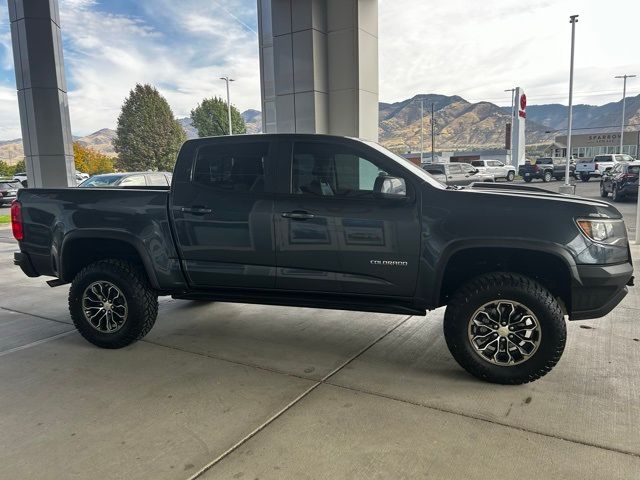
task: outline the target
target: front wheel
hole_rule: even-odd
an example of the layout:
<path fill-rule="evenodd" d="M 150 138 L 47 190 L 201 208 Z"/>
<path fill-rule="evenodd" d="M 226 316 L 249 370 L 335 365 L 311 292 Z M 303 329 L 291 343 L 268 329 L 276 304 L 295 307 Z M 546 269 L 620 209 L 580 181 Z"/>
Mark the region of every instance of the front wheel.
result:
<path fill-rule="evenodd" d="M 507 175 L 506 179 L 508 182 L 512 182 L 513 181 L 515 177 L 515 173 L 513 171 L 509 171 Z"/>
<path fill-rule="evenodd" d="M 551 181 L 553 177 L 551 172 L 548 171 L 544 173 L 543 178 L 543 182 L 547 183 Z"/>
<path fill-rule="evenodd" d="M 157 296 L 149 284 L 145 274 L 141 269 L 131 263 L 119 260 L 101 260 L 89 265 L 80 271 L 73 280 L 69 293 L 69 307 L 72 320 L 80 334 L 91 343 L 100 347 L 114 349 L 126 346 L 144 337 L 151 329 L 155 322 L 158 309 Z"/>
<path fill-rule="evenodd" d="M 551 371 L 562 355 L 566 340 L 566 327 L 562 310 L 558 302 L 546 288 L 530 278 L 514 273 L 492 273 L 476 277 L 458 290 L 449 301 L 445 314 L 444 333 L 449 350 L 456 361 L 471 374 L 485 381 L 502 384 L 522 384 L 536 380 Z"/>

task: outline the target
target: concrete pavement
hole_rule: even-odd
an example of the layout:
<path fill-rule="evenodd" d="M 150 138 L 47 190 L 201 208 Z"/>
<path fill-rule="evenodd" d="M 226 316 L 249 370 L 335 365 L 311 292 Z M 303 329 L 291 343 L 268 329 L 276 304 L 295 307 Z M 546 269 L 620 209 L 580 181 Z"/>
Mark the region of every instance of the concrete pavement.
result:
<path fill-rule="evenodd" d="M 599 320 L 569 323 L 566 353 L 552 373 L 532 384 L 514 387 L 485 384 L 467 375 L 450 357 L 441 334 L 443 309 L 419 317 L 230 304 L 213 304 L 162 299 L 157 324 L 144 341 L 117 351 L 100 350 L 85 342 L 71 327 L 66 307 L 67 287 L 49 288 L 42 279 L 29 279 L 10 264 L 15 245 L 7 228 L 0 230 L 0 478 L 137 478 L 142 479 L 233 478 L 486 478 L 490 476 L 524 479 L 640 478 L 640 293 L 636 287 L 615 312 Z M 640 247 L 633 247 L 636 264 L 640 261 Z"/>

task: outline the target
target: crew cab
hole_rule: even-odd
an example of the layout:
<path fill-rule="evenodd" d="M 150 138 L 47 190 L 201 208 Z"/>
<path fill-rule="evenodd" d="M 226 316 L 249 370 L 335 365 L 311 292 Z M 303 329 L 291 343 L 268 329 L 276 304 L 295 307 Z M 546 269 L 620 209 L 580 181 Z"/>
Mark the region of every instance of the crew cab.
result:
<path fill-rule="evenodd" d="M 503 179 L 507 181 L 513 181 L 516 174 L 516 168 L 511 165 L 507 165 L 498 160 L 473 160 L 469 163 L 481 172 L 487 174 L 493 175 L 494 179 Z"/>
<path fill-rule="evenodd" d="M 156 321 L 159 295 L 170 295 L 174 298 L 425 315 L 427 311 L 445 305 L 444 336 L 454 359 L 471 374 L 489 382 L 516 384 L 533 381 L 549 372 L 561 357 L 566 341 L 565 314 L 571 320 L 597 318 L 609 312 L 625 297 L 634 277 L 625 225 L 618 210 L 606 202 L 562 195 L 526 186 L 501 183 L 477 183 L 472 187 L 446 186 L 415 165 L 372 142 L 326 135 L 272 134 L 190 139 L 180 149 L 170 187 L 77 188 L 20 189 L 11 210 L 13 232 L 20 248 L 13 260 L 29 277 L 49 276 L 51 287 L 69 283 L 69 314 L 82 337 L 103 348 L 122 348 L 145 336 Z"/>
<path fill-rule="evenodd" d="M 549 182 L 553 179 L 560 180 L 564 179 L 566 172 L 566 159 L 559 157 L 539 157 L 534 163 L 527 159 L 524 164 L 519 167 L 519 175 L 523 178 L 526 183 L 530 182 L 534 179 L 540 179 L 544 182 Z M 569 169 L 569 173 L 570 177 L 574 175 L 575 169 L 575 165 L 570 162 Z"/>
<path fill-rule="evenodd" d="M 584 182 L 588 182 L 591 177 L 600 177 L 608 170 L 614 167 L 617 163 L 633 161 L 633 157 L 625 154 L 605 154 L 601 155 L 597 155 L 589 160 L 582 160 L 576 164 L 576 175 Z"/>

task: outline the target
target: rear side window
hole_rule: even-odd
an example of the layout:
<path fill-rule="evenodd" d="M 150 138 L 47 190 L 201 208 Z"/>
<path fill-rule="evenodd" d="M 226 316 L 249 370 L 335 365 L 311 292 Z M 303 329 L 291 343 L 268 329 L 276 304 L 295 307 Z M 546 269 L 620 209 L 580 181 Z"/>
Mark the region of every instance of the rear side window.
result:
<path fill-rule="evenodd" d="M 612 161 L 612 158 L 609 156 L 601 155 L 603 156 L 596 156 L 594 160 L 594 161 L 599 162 L 607 162 Z"/>
<path fill-rule="evenodd" d="M 472 161 L 471 164 L 472 165 L 475 167 L 484 167 L 484 162 L 480 160 L 475 160 L 477 161 Z M 493 162 L 489 161 L 487 162 L 489 166 L 493 166 Z"/>
<path fill-rule="evenodd" d="M 148 185 L 153 186 L 168 186 L 168 183 L 164 174 L 160 173 L 156 173 L 152 174 L 148 174 Z"/>
<path fill-rule="evenodd" d="M 449 173 L 452 174 L 461 174 L 462 172 L 461 166 L 458 164 L 451 164 L 449 167 Z"/>
<path fill-rule="evenodd" d="M 193 173 L 193 182 L 217 189 L 241 192 L 264 192 L 264 181 L 265 163 L 268 155 L 269 143 L 255 143 L 205 146 L 199 149 L 197 155 Z"/>
<path fill-rule="evenodd" d="M 640 171 L 640 166 L 636 165 L 634 166 L 629 166 L 627 172 L 627 173 L 632 174 L 638 175 Z"/>
<path fill-rule="evenodd" d="M 444 172 L 444 165 L 427 165 L 429 166 L 424 166 L 423 169 L 427 172 L 431 174 L 443 174 Z"/>
<path fill-rule="evenodd" d="M 145 186 L 146 184 L 145 178 L 144 175 L 134 175 L 126 177 L 120 182 L 120 186 Z"/>

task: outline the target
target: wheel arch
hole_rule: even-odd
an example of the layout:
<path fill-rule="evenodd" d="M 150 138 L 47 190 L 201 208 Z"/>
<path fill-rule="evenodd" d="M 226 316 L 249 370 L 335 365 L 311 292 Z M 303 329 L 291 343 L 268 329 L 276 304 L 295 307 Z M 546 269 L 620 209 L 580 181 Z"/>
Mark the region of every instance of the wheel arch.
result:
<path fill-rule="evenodd" d="M 151 285 L 155 290 L 160 288 L 151 257 L 144 246 L 142 241 L 130 233 L 104 229 L 84 229 L 67 233 L 63 239 L 60 247 L 59 258 L 53 260 L 56 265 L 59 278 L 64 281 L 71 281 L 76 274 L 85 266 L 96 261 L 108 258 L 113 258 L 126 260 L 140 264 L 143 268 Z"/>
<path fill-rule="evenodd" d="M 449 245 L 444 251 L 441 259 L 436 268 L 436 280 L 431 303 L 436 306 L 446 305 L 449 297 L 465 282 L 478 275 L 499 271 L 511 271 L 529 276 L 539 281 L 561 299 L 567 311 L 571 309 L 571 288 L 574 283 L 581 283 L 576 264 L 572 256 L 560 245 L 553 243 L 518 239 L 496 241 L 478 239 L 456 242 Z M 555 280 L 548 274 L 552 272 L 559 275 Z M 551 272 L 546 272 L 544 268 L 551 268 Z M 564 284 L 558 283 L 564 280 Z"/>

